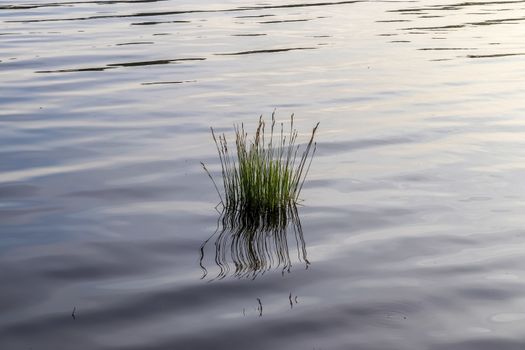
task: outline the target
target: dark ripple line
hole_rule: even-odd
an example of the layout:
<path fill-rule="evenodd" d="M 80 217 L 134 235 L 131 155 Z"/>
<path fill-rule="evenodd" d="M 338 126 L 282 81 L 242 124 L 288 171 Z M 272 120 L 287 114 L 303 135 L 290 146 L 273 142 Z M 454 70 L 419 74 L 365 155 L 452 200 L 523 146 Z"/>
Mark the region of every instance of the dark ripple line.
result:
<path fill-rule="evenodd" d="M 479 26 L 494 25 L 507 23 L 514 24 L 513 22 L 520 21 L 525 21 L 525 17 L 519 17 L 517 18 L 495 19 L 477 22 L 468 22 L 464 24 L 450 25 L 443 26 L 423 27 L 418 27 L 402 28 L 402 30 L 439 30 L 456 29 L 463 28 L 469 26 Z"/>
<path fill-rule="evenodd" d="M 504 23 L 509 22 L 520 21 L 524 21 L 525 19 L 525 17 L 519 17 L 517 18 L 495 19 L 478 22 L 471 22 L 467 24 L 472 25 L 491 25 Z"/>
<path fill-rule="evenodd" d="M 403 9 L 389 10 L 386 12 L 396 12 L 405 13 L 427 11 L 440 11 L 453 10 L 457 10 L 464 7 L 473 6 L 493 5 L 508 4 L 513 4 L 524 3 L 525 0 L 519 0 L 515 1 L 509 0 L 503 1 L 497 1 L 475 2 L 465 2 L 453 4 L 441 5 L 437 5 L 425 7 Z"/>
<path fill-rule="evenodd" d="M 35 71 L 35 73 L 59 73 L 78 72 L 88 72 L 103 71 L 111 69 L 115 69 L 117 67 L 89 67 L 87 68 L 75 68 L 69 69 L 49 70 Z"/>
<path fill-rule="evenodd" d="M 191 21 L 183 20 L 176 20 L 174 21 L 155 21 L 141 22 L 131 23 L 131 25 L 154 25 L 160 24 L 179 23 L 191 23 Z"/>
<path fill-rule="evenodd" d="M 206 60 L 206 58 L 184 58 L 180 59 L 170 59 L 162 60 L 144 61 L 132 62 L 118 63 L 108 64 L 103 67 L 75 68 L 69 69 L 51 70 L 47 70 L 37 71 L 34 73 L 54 73 L 73 72 L 96 71 L 102 71 L 124 67 L 148 66 L 153 65 L 157 65 L 168 64 L 176 62 L 189 61 L 199 61 Z"/>
<path fill-rule="evenodd" d="M 57 7 L 70 5 L 85 4 L 90 4 L 103 5 L 125 3 L 148 3 L 168 1 L 169 0 L 97 0 L 95 1 L 89 1 L 71 2 L 73 1 L 65 2 L 61 2 L 38 4 L 31 4 L 9 5 L 1 5 L 0 10 L 9 10 L 32 9 L 46 7 Z"/>
<path fill-rule="evenodd" d="M 417 50 L 424 51 L 445 51 L 462 50 L 477 50 L 477 48 L 464 48 L 446 47 L 438 47 L 434 48 L 420 48 Z"/>
<path fill-rule="evenodd" d="M 394 23 L 407 22 L 411 22 L 411 20 L 403 20 L 399 19 L 399 20 L 394 19 L 392 20 L 378 20 L 374 22 L 379 23 Z"/>
<path fill-rule="evenodd" d="M 261 36 L 265 36 L 268 34 L 262 33 L 255 33 L 253 34 L 232 34 L 232 36 L 245 37 L 250 37 Z"/>
<path fill-rule="evenodd" d="M 279 20 L 269 21 L 265 21 L 257 22 L 260 24 L 269 24 L 284 23 L 299 22 L 303 22 L 310 21 L 313 19 L 295 19 L 291 20 Z"/>
<path fill-rule="evenodd" d="M 185 58 L 181 59 L 169 59 L 163 60 L 143 61 L 133 62 L 119 63 L 109 64 L 106 66 L 113 67 L 125 67 L 142 66 L 147 65 L 168 64 L 173 62 L 186 61 L 199 61 L 206 60 L 206 58 Z"/>
<path fill-rule="evenodd" d="M 14 20 L 4 21 L 7 23 L 27 23 L 46 22 L 69 21 L 100 19 L 121 18 L 144 17 L 170 15 L 188 14 L 199 13 L 214 13 L 229 12 L 252 11 L 271 9 L 292 8 L 309 7 L 329 6 L 351 4 L 363 2 L 365 0 L 349 0 L 351 1 L 327 2 L 323 2 L 307 4 L 298 4 L 276 5 L 259 6 L 238 8 L 218 10 L 197 10 L 175 11 L 153 12 L 146 12 L 124 15 L 101 15 L 85 17 L 67 18 L 32 19 L 28 20 Z"/>
<path fill-rule="evenodd" d="M 525 53 L 502 53 L 500 54 L 495 54 L 477 55 L 468 55 L 465 57 L 470 58 L 494 58 L 512 56 L 521 56 L 525 55 Z"/>
<path fill-rule="evenodd" d="M 145 41 L 143 42 L 134 42 L 120 43 L 116 44 L 116 46 L 120 46 L 135 45 L 139 45 L 154 44 L 154 42 L 150 41 Z"/>
<path fill-rule="evenodd" d="M 425 27 L 415 27 L 403 28 L 400 30 L 441 30 L 456 29 L 463 28 L 467 26 L 467 24 L 460 24 L 456 25 L 447 25 L 443 26 Z"/>
<path fill-rule="evenodd" d="M 230 53 L 224 53 L 214 54 L 217 55 L 245 55 L 263 53 L 269 53 L 284 52 L 298 50 L 313 50 L 318 48 L 312 47 L 298 47 L 296 48 L 291 48 L 273 49 L 257 50 L 245 51 Z"/>
<path fill-rule="evenodd" d="M 180 84 L 187 83 L 196 82 L 196 80 L 187 80 L 183 81 L 166 81 L 150 82 L 146 82 L 140 84 L 142 85 L 155 85 L 174 84 Z"/>
<path fill-rule="evenodd" d="M 238 16 L 234 17 L 238 19 L 255 18 L 272 17 L 276 16 L 275 15 L 271 14 L 264 14 L 262 15 L 254 15 Z"/>

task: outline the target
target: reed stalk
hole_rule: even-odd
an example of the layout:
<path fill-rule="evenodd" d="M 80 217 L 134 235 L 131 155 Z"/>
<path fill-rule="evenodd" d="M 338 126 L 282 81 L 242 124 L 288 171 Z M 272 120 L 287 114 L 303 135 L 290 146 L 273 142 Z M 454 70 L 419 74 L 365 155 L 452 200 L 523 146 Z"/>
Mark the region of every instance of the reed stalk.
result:
<path fill-rule="evenodd" d="M 297 144 L 298 132 L 294 126 L 294 114 L 290 116 L 289 130 L 285 131 L 284 123 L 280 123 L 280 127 L 276 128 L 275 113 L 272 113 L 272 119 L 268 134 L 265 121 L 260 117 L 254 137 L 250 140 L 243 124 L 234 126 L 235 134 L 235 141 L 232 146 L 228 142 L 225 134 L 218 134 L 211 128 L 212 137 L 216 145 L 221 166 L 222 182 L 221 190 L 211 174 L 202 162 L 204 169 L 212 181 L 219 195 L 220 201 L 226 211 L 241 211 L 245 213 L 269 214 L 281 212 L 290 206 L 298 203 L 300 194 L 316 150 L 316 143 L 314 139 L 319 123 L 313 129 L 309 140 L 300 154 L 301 145 Z"/>

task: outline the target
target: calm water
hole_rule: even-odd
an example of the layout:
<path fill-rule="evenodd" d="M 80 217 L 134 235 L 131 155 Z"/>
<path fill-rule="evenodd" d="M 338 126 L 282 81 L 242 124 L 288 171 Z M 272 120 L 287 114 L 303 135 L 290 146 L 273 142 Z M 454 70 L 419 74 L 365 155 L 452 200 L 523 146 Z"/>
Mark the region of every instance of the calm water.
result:
<path fill-rule="evenodd" d="M 525 349 L 525 49 L 525 1 L 309 1 L 171 0 L 23 1 L 3 0 L 0 5 L 0 349 L 138 349 L 417 349 Z M 208 127 L 227 132 L 239 121 L 253 129 L 259 114 L 269 115 L 275 108 L 281 121 L 294 112 L 304 137 L 319 120 L 318 151 L 302 196 L 305 201 L 287 231 L 260 238 L 268 257 L 261 266 L 243 265 L 236 271 L 230 260 L 242 261 L 249 242 L 232 242 L 228 231 L 221 235 L 216 192 L 198 162 L 204 161 L 215 171 L 218 165 Z"/>

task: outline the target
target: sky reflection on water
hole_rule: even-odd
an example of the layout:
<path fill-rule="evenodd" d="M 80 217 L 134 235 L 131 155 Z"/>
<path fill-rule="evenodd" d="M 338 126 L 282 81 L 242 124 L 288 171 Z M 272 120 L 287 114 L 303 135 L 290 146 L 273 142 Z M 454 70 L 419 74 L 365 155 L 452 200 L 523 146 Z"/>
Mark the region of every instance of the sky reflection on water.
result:
<path fill-rule="evenodd" d="M 448 1 L 274 1 L 263 4 L 243 1 L 110 1 L 26 2 L 9 0 L 0 5 L 0 275 L 0 348 L 78 349 L 314 349 L 524 349 L 524 240 L 523 217 L 525 188 L 524 47 L 522 35 L 524 1 L 466 2 Z M 236 278 L 234 268 L 221 279 L 203 278 L 199 260 L 200 247 L 217 228 L 216 194 L 199 162 L 218 166 L 208 126 L 224 131 L 240 121 L 252 127 L 261 113 L 270 114 L 275 108 L 282 117 L 294 112 L 300 125 L 321 121 L 318 150 L 302 195 L 306 201 L 300 209 L 300 233 L 287 231 L 288 253 L 294 268 L 282 275 L 282 266 L 289 266 L 283 237 L 274 245 L 282 262 L 240 271 L 261 271 L 256 279 Z M 215 239 L 230 254 L 232 231 L 222 229 L 205 245 L 208 267 L 215 266 Z M 247 240 L 236 246 L 242 251 L 254 241 Z"/>

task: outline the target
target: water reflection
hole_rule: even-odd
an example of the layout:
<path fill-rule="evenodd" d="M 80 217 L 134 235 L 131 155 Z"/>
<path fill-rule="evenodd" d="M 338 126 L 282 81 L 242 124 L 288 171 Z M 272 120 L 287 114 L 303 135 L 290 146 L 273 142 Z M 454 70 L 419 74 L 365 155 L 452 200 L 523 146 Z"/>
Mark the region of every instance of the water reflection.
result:
<path fill-rule="evenodd" d="M 12 21 L 7 21 L 5 22 L 26 23 L 51 22 L 74 21 L 97 20 L 101 19 L 122 18 L 147 17 L 191 14 L 200 13 L 223 13 L 234 12 L 257 11 L 275 9 L 302 8 L 329 6 L 347 5 L 361 2 L 361 0 L 346 0 L 348 1 L 327 2 L 305 3 L 295 3 L 278 5 L 266 4 L 260 4 L 253 6 L 248 6 L 219 9 L 202 9 L 167 11 L 163 11 L 143 12 L 123 14 L 106 14 L 81 17 L 65 18 L 28 19 Z M 0 9 L 9 9 L 10 10 L 17 9 L 16 7 L 0 7 Z M 160 0 L 140 0 L 155 2 Z"/>
<path fill-rule="evenodd" d="M 384 23 L 412 22 L 410 26 L 398 26 L 399 35 L 404 36 L 417 34 L 422 36 L 429 35 L 432 40 L 437 39 L 444 43 L 453 43 L 449 46 L 445 45 L 436 47 L 432 46 L 418 47 L 419 51 L 436 51 L 436 54 L 449 55 L 444 57 L 431 57 L 428 61 L 443 61 L 453 59 L 503 58 L 510 56 L 519 56 L 523 55 L 521 48 L 512 44 L 515 31 L 509 31 L 510 26 L 521 25 L 525 19 L 523 4 L 524 0 L 510 1 L 461 2 L 440 4 L 411 4 L 410 7 L 390 9 L 385 12 L 400 15 L 394 18 L 390 16 L 375 22 Z M 470 55 L 460 55 L 455 52 L 461 50 L 479 50 L 480 54 Z M 506 39 L 501 48 L 495 48 L 491 42 L 499 42 L 501 37 Z M 467 41 L 463 40 L 466 35 L 474 39 Z M 417 44 L 419 40 L 409 40 Z M 408 41 L 407 36 L 401 39 Z"/>
<path fill-rule="evenodd" d="M 298 211 L 294 205 L 276 213 L 256 215 L 238 211 L 223 211 L 218 218 L 216 231 L 202 245 L 200 249 L 200 265 L 203 271 L 202 279 L 208 277 L 208 270 L 205 266 L 216 265 L 219 270 L 217 274 L 213 279 L 221 279 L 229 275 L 240 278 L 255 278 L 272 269 L 280 269 L 283 274 L 291 271 L 293 260 L 290 256 L 290 251 L 296 249 L 298 261 L 307 268 L 310 263 L 307 258 L 306 246 Z M 289 248 L 289 236 L 293 236 L 295 241 L 295 248 Z M 213 262 L 207 262 L 206 256 L 212 257 Z M 210 242 L 213 242 L 213 248 L 210 249 Z"/>

